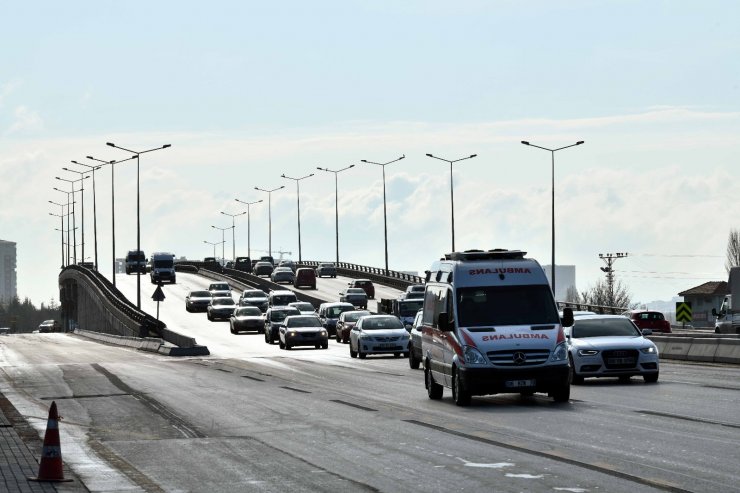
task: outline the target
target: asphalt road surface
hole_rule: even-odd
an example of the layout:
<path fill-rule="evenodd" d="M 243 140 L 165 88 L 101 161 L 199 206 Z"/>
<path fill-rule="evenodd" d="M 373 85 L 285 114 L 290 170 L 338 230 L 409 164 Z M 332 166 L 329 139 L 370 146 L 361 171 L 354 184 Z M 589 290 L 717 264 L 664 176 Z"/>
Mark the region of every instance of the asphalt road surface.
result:
<path fill-rule="evenodd" d="M 470 408 L 455 407 L 447 390 L 441 402 L 427 399 L 421 370 L 411 370 L 403 358 L 369 356 L 366 360 L 350 359 L 347 345 L 331 342 L 328 350 L 303 349 L 281 350 L 256 334 L 231 335 L 226 322 L 208 322 L 204 313 L 186 313 L 183 293 L 209 283 L 201 278 L 179 274 L 176 286 L 165 286 L 166 300 L 160 305 L 160 316 L 172 328 L 191 335 L 210 348 L 212 356 L 200 358 L 174 358 L 101 344 L 68 334 L 38 334 L 0 337 L 0 391 L 42 432 L 51 399 L 60 407 L 63 458 L 91 491 L 394 491 L 523 491 L 546 492 L 740 491 L 740 472 L 737 467 L 740 438 L 740 367 L 662 362 L 660 382 L 650 385 L 635 377 L 628 385 L 613 379 L 588 381 L 572 388 L 570 403 L 557 405 L 544 396 L 503 395 L 474 398 Z M 135 276 L 120 276 L 117 284 L 130 297 L 135 298 Z M 153 285 L 142 283 L 148 301 Z"/>

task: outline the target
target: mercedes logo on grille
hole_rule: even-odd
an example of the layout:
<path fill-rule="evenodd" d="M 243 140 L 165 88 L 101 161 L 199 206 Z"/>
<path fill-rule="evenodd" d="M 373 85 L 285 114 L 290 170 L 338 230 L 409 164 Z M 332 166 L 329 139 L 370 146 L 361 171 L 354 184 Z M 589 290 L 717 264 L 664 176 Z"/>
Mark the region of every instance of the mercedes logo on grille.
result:
<path fill-rule="evenodd" d="M 522 352 L 515 352 L 513 355 L 513 360 L 514 364 L 519 365 L 525 363 L 526 359 L 526 354 Z"/>

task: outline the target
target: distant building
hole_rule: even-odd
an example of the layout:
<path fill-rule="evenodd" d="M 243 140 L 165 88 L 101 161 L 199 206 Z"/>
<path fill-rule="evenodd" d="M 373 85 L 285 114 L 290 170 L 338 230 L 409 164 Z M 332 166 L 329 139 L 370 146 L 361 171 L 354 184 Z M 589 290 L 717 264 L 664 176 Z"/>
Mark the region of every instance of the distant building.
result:
<path fill-rule="evenodd" d="M 729 294 L 729 287 L 727 282 L 723 281 L 710 281 L 677 294 L 683 297 L 685 302 L 691 303 L 692 313 L 692 320 L 691 324 L 696 327 L 710 327 L 714 326 L 714 317 L 712 314 L 712 308 L 719 309 L 725 296 Z"/>
<path fill-rule="evenodd" d="M 554 293 L 556 301 L 565 301 L 567 297 L 567 293 L 570 288 L 576 289 L 576 265 L 557 265 L 555 270 L 556 276 L 556 284 Z M 552 284 L 551 273 L 551 265 L 542 265 L 549 282 Z"/>
<path fill-rule="evenodd" d="M 16 258 L 17 260 L 16 247 L 16 243 L 4 240 L 0 240 L 0 302 L 4 303 L 8 302 L 17 296 Z"/>

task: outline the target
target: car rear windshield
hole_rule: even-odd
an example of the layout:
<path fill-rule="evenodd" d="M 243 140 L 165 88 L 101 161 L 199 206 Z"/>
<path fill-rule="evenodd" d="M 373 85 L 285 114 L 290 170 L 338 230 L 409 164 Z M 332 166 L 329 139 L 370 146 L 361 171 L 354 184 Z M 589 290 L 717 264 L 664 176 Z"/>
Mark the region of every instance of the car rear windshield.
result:
<path fill-rule="evenodd" d="M 630 337 L 640 336 L 641 334 L 628 319 L 612 318 L 606 318 L 604 319 L 577 319 L 571 331 L 571 337 L 576 338 L 600 337 L 611 336 L 632 336 Z"/>
<path fill-rule="evenodd" d="M 404 329 L 404 326 L 398 318 L 394 316 L 389 316 L 385 317 L 379 317 L 367 318 L 363 320 L 362 325 L 362 330 L 371 330 L 394 329 Z"/>
<path fill-rule="evenodd" d="M 233 299 L 229 298 L 214 298 L 212 302 L 213 305 L 235 305 L 235 303 Z"/>
<path fill-rule="evenodd" d="M 245 308 L 240 308 L 236 310 L 235 315 L 238 316 L 261 316 L 261 312 L 262 313 L 260 309 L 255 307 L 243 307 Z"/>
<path fill-rule="evenodd" d="M 548 324 L 558 324 L 560 321 L 549 285 L 522 285 L 520 286 L 494 286 L 459 288 L 456 293 L 459 325 L 465 327 L 519 325 Z"/>
<path fill-rule="evenodd" d="M 662 313 L 658 312 L 642 312 L 635 315 L 634 319 L 639 320 L 664 320 L 664 317 Z"/>
<path fill-rule="evenodd" d="M 317 317 L 313 316 L 303 316 L 299 317 L 292 317 L 286 322 L 286 327 L 290 328 L 297 327 L 322 327 L 321 321 Z"/>
<path fill-rule="evenodd" d="M 211 293 L 208 291 L 193 291 L 195 292 L 191 292 L 190 296 L 193 297 L 211 297 Z"/>
<path fill-rule="evenodd" d="M 228 284 L 224 283 L 221 283 L 217 284 L 211 284 L 209 289 L 212 291 L 230 291 L 230 288 Z"/>
<path fill-rule="evenodd" d="M 348 294 L 359 294 L 364 295 L 365 293 L 365 291 L 361 288 L 348 288 L 346 292 Z"/>

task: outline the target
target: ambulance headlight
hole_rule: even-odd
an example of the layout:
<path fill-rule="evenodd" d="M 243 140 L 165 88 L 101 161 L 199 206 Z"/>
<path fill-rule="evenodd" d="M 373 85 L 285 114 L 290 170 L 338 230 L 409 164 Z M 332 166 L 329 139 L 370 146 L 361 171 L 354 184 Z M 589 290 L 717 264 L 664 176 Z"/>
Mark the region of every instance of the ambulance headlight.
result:
<path fill-rule="evenodd" d="M 488 364 L 485 358 L 477 348 L 470 346 L 464 346 L 463 349 L 464 359 L 466 364 L 481 364 L 479 365 Z"/>
<path fill-rule="evenodd" d="M 566 344 L 565 342 L 556 346 L 555 350 L 554 350 L 550 359 L 551 362 L 567 360 L 568 353 Z"/>

